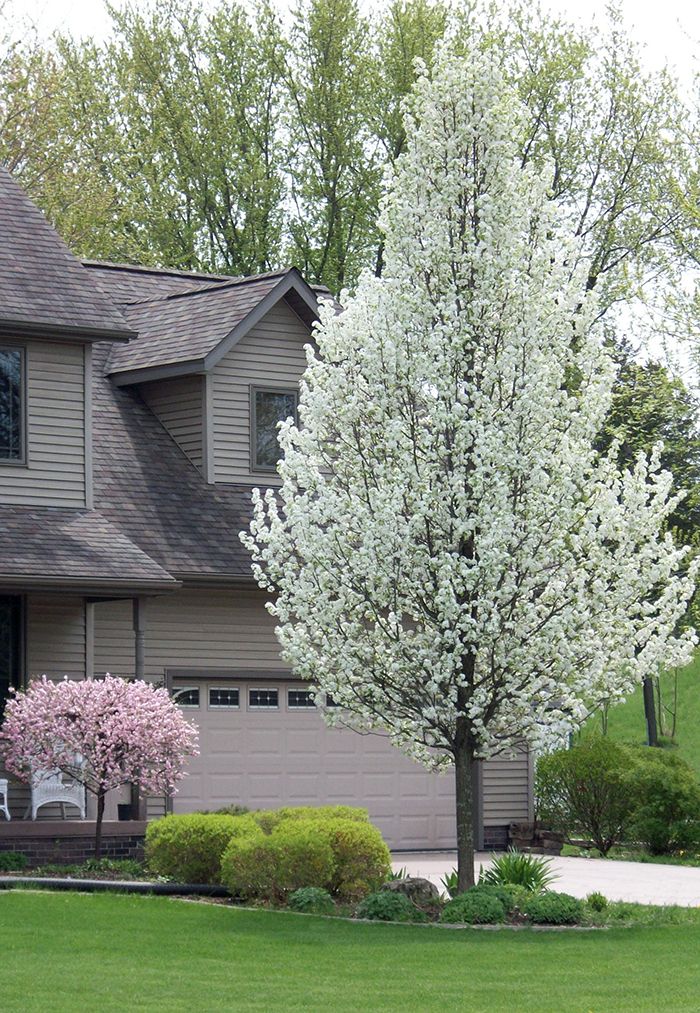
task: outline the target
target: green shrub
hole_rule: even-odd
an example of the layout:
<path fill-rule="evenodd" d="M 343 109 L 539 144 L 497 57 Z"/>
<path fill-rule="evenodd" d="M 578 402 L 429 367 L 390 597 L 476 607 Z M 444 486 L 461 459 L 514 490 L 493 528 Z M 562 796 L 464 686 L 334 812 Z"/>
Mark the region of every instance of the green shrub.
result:
<path fill-rule="evenodd" d="M 590 909 L 596 912 L 603 912 L 608 906 L 608 900 L 601 892 L 593 892 L 586 897 L 586 903 Z"/>
<path fill-rule="evenodd" d="M 213 810 L 197 810 L 197 813 L 205 815 L 231 815 L 236 816 L 248 814 L 251 811 L 245 806 L 244 806 L 233 803 Z"/>
<path fill-rule="evenodd" d="M 700 786 L 693 770 L 681 757 L 658 748 L 630 749 L 633 761 L 628 778 L 629 791 L 633 809 L 629 830 L 632 838 L 645 846 L 653 854 L 664 854 L 696 846 L 700 840 Z"/>
<path fill-rule="evenodd" d="M 283 822 L 269 835 L 263 834 L 258 827 L 257 834 L 235 838 L 230 841 L 221 859 L 221 879 L 232 893 L 240 897 L 273 900 L 282 900 L 289 893 L 304 887 L 325 887 L 332 879 L 335 868 L 334 856 L 329 841 L 318 834 L 309 820 Z"/>
<path fill-rule="evenodd" d="M 325 889 L 314 887 L 304 887 L 293 892 L 288 899 L 288 907 L 294 911 L 317 914 L 332 914 L 335 910 L 335 905 L 331 896 Z"/>
<path fill-rule="evenodd" d="M 568 894 L 551 891 L 538 894 L 533 894 L 524 907 L 523 912 L 533 924 L 562 925 L 578 924 L 582 919 L 584 910 L 583 902 Z"/>
<path fill-rule="evenodd" d="M 522 912 L 526 902 L 532 897 L 532 891 L 520 885 L 514 884 L 505 884 L 501 889 L 507 894 L 509 901 L 506 909 L 509 914 L 515 911 Z"/>
<path fill-rule="evenodd" d="M 453 924 L 497 924 L 505 921 L 507 912 L 505 903 L 492 891 L 484 888 L 475 887 L 470 890 L 455 897 L 446 904 L 441 915 L 441 922 Z"/>
<path fill-rule="evenodd" d="M 475 893 L 483 895 L 495 897 L 504 907 L 507 915 L 514 908 L 515 904 L 514 895 L 514 891 L 521 890 L 521 887 L 496 884 L 490 884 L 479 882 L 469 891 L 472 895 Z"/>
<path fill-rule="evenodd" d="M 539 856 L 519 852 L 515 850 L 510 850 L 504 854 L 492 856 L 492 865 L 487 869 L 481 871 L 479 882 L 492 885 L 512 885 L 521 886 L 533 892 L 543 892 L 556 877 L 552 871 L 550 862 Z"/>
<path fill-rule="evenodd" d="M 231 838 L 260 834 L 260 830 L 252 817 L 193 813 L 180 815 L 171 815 L 149 823 L 146 830 L 145 850 L 147 865 L 155 875 L 166 876 L 183 883 L 220 883 L 221 857 Z"/>
<path fill-rule="evenodd" d="M 28 863 L 27 856 L 23 853 L 17 852 L 4 851 L 0 853 L 0 872 L 13 871 L 22 871 L 27 867 Z"/>
<path fill-rule="evenodd" d="M 283 822 L 291 820 L 307 820 L 346 819 L 365 823 L 369 823 L 369 815 L 366 809 L 342 805 L 284 807 L 274 810 L 257 810 L 251 814 L 264 832 L 269 834 Z"/>
<path fill-rule="evenodd" d="M 371 920 L 402 922 L 425 921 L 425 915 L 417 909 L 404 894 L 391 891 L 380 891 L 369 894 L 359 905 L 356 911 L 356 917 Z"/>
<path fill-rule="evenodd" d="M 535 793 L 538 819 L 553 829 L 563 832 L 569 838 L 579 835 L 589 838 L 600 852 L 604 855 L 625 837 L 632 813 L 628 781 L 630 758 L 629 750 L 604 737 L 591 735 L 572 748 L 560 750 L 541 757 L 537 764 Z"/>
<path fill-rule="evenodd" d="M 329 818 L 307 822 L 313 829 L 313 833 L 328 841 L 333 853 L 335 864 L 335 871 L 330 883 L 331 892 L 343 899 L 351 900 L 358 899 L 370 892 L 375 891 L 388 879 L 391 871 L 391 856 L 379 830 L 371 824 L 358 819 Z"/>

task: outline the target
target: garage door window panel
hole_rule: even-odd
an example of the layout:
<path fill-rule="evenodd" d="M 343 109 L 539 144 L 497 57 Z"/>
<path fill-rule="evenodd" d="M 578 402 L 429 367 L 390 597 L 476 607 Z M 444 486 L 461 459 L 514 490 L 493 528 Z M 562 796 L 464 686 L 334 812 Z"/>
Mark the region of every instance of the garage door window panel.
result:
<path fill-rule="evenodd" d="M 250 688 L 248 692 L 248 705 L 251 710 L 279 710 L 279 690 L 275 688 L 269 688 Z"/>
<path fill-rule="evenodd" d="M 200 691 L 199 687 L 176 687 L 173 692 L 173 699 L 176 704 L 181 707 L 191 709 L 199 708 L 200 704 Z"/>
<path fill-rule="evenodd" d="M 290 689 L 287 694 L 287 703 L 289 709 L 300 710 L 312 710 L 316 707 L 314 694 L 310 691 L 306 690 Z"/>
<path fill-rule="evenodd" d="M 240 690 L 236 687 L 210 687 L 208 691 L 208 704 L 210 709 L 229 709 L 227 710 L 239 709 L 240 705 Z"/>

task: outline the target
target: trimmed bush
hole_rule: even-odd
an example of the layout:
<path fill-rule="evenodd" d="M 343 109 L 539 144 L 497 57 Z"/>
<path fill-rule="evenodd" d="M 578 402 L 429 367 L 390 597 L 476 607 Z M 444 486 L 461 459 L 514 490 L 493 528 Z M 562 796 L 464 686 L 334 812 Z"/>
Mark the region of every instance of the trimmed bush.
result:
<path fill-rule="evenodd" d="M 335 863 L 335 872 L 329 883 L 331 892 L 343 899 L 354 900 L 379 889 L 391 873 L 391 856 L 379 830 L 371 824 L 358 819 L 328 818 L 309 821 L 314 833 L 328 842 L 332 850 Z"/>
<path fill-rule="evenodd" d="M 542 892 L 556 878 L 549 861 L 539 856 L 519 852 L 514 849 L 504 854 L 493 857 L 491 866 L 480 874 L 479 883 L 504 886 L 508 885 L 521 886 L 528 890 L 535 892 Z"/>
<path fill-rule="evenodd" d="M 369 823 L 369 815 L 367 809 L 341 805 L 285 807 L 274 810 L 257 810 L 251 814 L 264 832 L 269 834 L 283 822 L 291 820 L 316 820 L 339 819 L 351 820 L 365 823 Z"/>
<path fill-rule="evenodd" d="M 297 890 L 288 897 L 288 907 L 292 910 L 300 912 L 318 914 L 332 914 L 335 910 L 335 905 L 331 896 L 325 889 L 314 887 L 305 887 Z"/>
<path fill-rule="evenodd" d="M 0 853 L 0 872 L 13 871 L 22 871 L 27 867 L 28 863 L 27 856 L 23 853 L 17 852 L 4 851 Z"/>
<path fill-rule="evenodd" d="M 490 884 L 479 882 L 468 892 L 472 894 L 476 893 L 482 895 L 495 897 L 504 907 L 506 914 L 509 914 L 515 906 L 515 895 L 517 891 L 521 891 L 525 888 L 513 885 Z M 529 895 L 529 891 L 525 891 Z"/>
<path fill-rule="evenodd" d="M 603 912 L 608 906 L 608 900 L 601 892 L 593 892 L 586 896 L 586 903 L 590 909 L 596 912 Z"/>
<path fill-rule="evenodd" d="M 380 891 L 369 894 L 359 905 L 356 911 L 356 917 L 364 919 L 399 922 L 416 922 L 425 920 L 425 915 L 414 907 L 410 900 L 403 894 L 387 891 Z"/>
<path fill-rule="evenodd" d="M 493 891 L 485 888 L 474 887 L 470 890 L 457 896 L 448 902 L 442 912 L 440 920 L 445 923 L 456 924 L 499 924 L 505 921 L 507 912 L 505 904 Z"/>
<path fill-rule="evenodd" d="M 632 812 L 628 775 L 630 760 L 629 750 L 602 736 L 589 736 L 572 748 L 559 750 L 542 757 L 538 760 L 535 792 L 538 819 L 553 829 L 563 832 L 569 839 L 578 835 L 587 836 L 603 855 L 624 838 L 630 823 Z"/>
<path fill-rule="evenodd" d="M 221 856 L 232 838 L 261 834 L 253 818 L 247 815 L 237 816 L 192 813 L 180 815 L 171 815 L 149 823 L 146 830 L 145 851 L 148 868 L 157 875 L 166 876 L 183 883 L 220 883 Z"/>
<path fill-rule="evenodd" d="M 527 902 L 524 907 L 523 912 L 533 924 L 560 925 L 578 924 L 582 919 L 584 911 L 584 905 L 580 900 L 568 894 L 549 891 L 539 894 L 534 894 Z"/>
<path fill-rule="evenodd" d="M 628 781 L 633 810 L 629 830 L 631 838 L 642 844 L 653 854 L 664 854 L 696 846 L 700 841 L 700 787 L 693 768 L 680 757 L 663 749 L 647 747 L 629 750 L 634 762 L 629 773 Z"/>
<path fill-rule="evenodd" d="M 221 879 L 232 893 L 243 898 L 255 898 L 280 901 L 289 893 L 304 887 L 325 887 L 332 878 L 335 868 L 334 855 L 328 840 L 318 834 L 309 820 L 283 822 L 269 835 L 265 835 L 258 827 L 256 835 L 238 837 L 230 841 L 221 859 Z"/>

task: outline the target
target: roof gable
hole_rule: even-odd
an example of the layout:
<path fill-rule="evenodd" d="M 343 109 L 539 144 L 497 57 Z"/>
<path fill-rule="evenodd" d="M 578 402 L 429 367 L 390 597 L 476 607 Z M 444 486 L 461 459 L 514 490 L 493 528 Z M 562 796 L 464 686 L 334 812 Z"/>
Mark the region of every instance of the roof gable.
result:
<path fill-rule="evenodd" d="M 0 334 L 23 334 L 66 338 L 127 340 L 134 335 L 116 304 L 95 285 L 87 270 L 71 252 L 41 212 L 32 202 L 6 169 L 0 167 Z"/>
<path fill-rule="evenodd" d="M 157 299 L 134 303 L 124 307 L 126 317 L 133 328 L 139 332 L 139 338 L 127 346 L 113 348 L 107 371 L 116 384 L 123 385 L 152 379 L 208 371 L 280 300 L 284 299 L 310 328 L 318 315 L 318 297 L 294 267 L 287 271 L 255 276 L 250 278 L 204 285 L 199 288 Z"/>

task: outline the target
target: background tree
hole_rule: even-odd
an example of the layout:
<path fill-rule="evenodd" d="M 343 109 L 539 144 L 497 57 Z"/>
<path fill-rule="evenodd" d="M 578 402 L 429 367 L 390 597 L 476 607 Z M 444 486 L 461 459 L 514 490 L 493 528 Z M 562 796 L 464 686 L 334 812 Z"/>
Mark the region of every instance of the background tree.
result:
<path fill-rule="evenodd" d="M 182 715 L 166 691 L 141 681 L 132 682 L 108 676 L 100 680 L 51 682 L 45 678 L 31 682 L 26 691 L 17 692 L 6 704 L 4 721 L 0 730 L 0 749 L 6 769 L 25 781 L 38 771 L 58 770 L 83 786 L 95 796 L 97 804 L 95 847 L 95 857 L 100 858 L 102 827 L 106 794 L 124 784 L 136 784 L 147 793 L 171 795 L 182 776 L 186 758 L 197 754 L 197 730 Z"/>
<path fill-rule="evenodd" d="M 692 590 L 696 567 L 681 575 L 685 552 L 660 533 L 676 502 L 670 496 L 671 476 L 642 459 L 622 474 L 611 456 L 599 456 L 593 446 L 608 407 L 613 370 L 591 325 L 596 303 L 585 295 L 586 271 L 572 269 L 577 245 L 564 232 L 548 194 L 550 173 L 522 163 L 516 142 L 523 127 L 519 107 L 491 58 L 474 51 L 465 60 L 442 55 L 432 78 L 420 77 L 406 124 L 406 152 L 399 158 L 383 214 L 386 265 L 381 280 L 365 274 L 341 316 L 325 311 L 301 389 L 301 428 L 282 426 L 281 491 L 255 495 L 251 534 L 242 537 L 254 556 L 257 581 L 277 596 L 269 609 L 277 617 L 282 653 L 296 671 L 339 704 L 342 722 L 388 734 L 400 748 L 429 764 L 454 763 L 459 889 L 473 884 L 472 775 L 477 759 L 539 742 L 576 724 L 602 699 L 620 698 L 663 661 L 689 656 L 694 638 L 674 631 Z"/>

